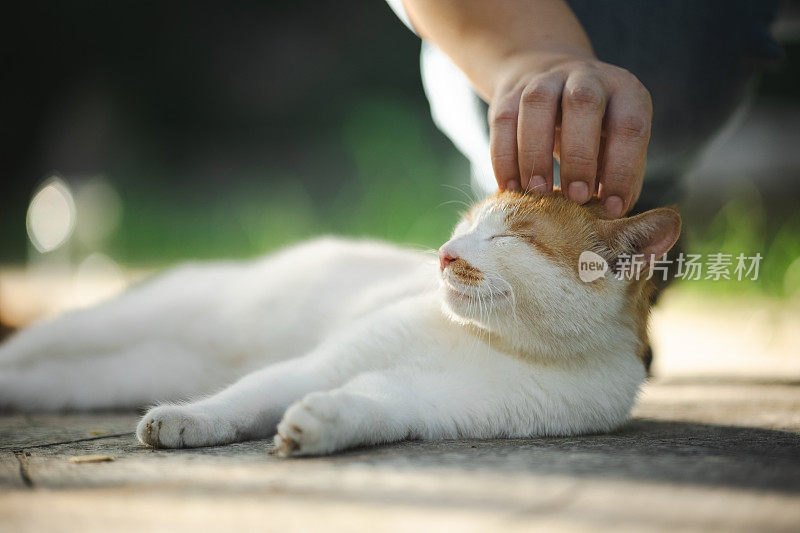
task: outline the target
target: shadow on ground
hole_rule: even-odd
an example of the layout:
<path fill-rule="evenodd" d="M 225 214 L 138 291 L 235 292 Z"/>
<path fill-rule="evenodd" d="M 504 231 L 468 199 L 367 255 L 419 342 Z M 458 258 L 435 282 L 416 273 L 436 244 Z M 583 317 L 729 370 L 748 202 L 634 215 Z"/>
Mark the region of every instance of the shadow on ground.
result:
<path fill-rule="evenodd" d="M 39 484 L 37 470 L 49 480 L 48 463 L 81 454 L 105 454 L 121 459 L 129 458 L 164 466 L 163 459 L 176 467 L 184 461 L 187 467 L 204 459 L 265 467 L 271 463 L 315 465 L 337 468 L 356 466 L 395 470 L 422 469 L 432 473 L 445 474 L 450 471 L 542 476 L 588 477 L 675 484 L 769 490 L 790 493 L 800 492 L 800 435 L 791 432 L 745 427 L 635 419 L 615 433 L 564 438 L 453 440 L 434 442 L 410 441 L 348 451 L 328 457 L 289 459 L 279 459 L 268 454 L 272 443 L 267 440 L 239 443 L 226 446 L 181 450 L 150 450 L 137 443 L 132 433 L 112 433 L 106 436 L 78 437 L 92 430 L 69 434 L 54 428 L 54 434 L 62 436 L 48 444 L 41 442 L 41 430 L 59 417 L 19 416 L 5 418 L 2 454 L 28 453 L 45 461 L 36 468 L 29 468 L 27 474 L 34 484 Z M 118 430 L 136 416 L 115 413 L 108 415 L 67 415 L 84 421 L 83 427 L 111 427 Z M 137 483 L 136 477 L 118 477 L 97 479 L 101 483 Z M 28 440 L 21 430 L 29 423 L 37 429 L 32 440 Z M 91 478 L 78 477 L 78 485 L 95 485 Z M 64 486 L 64 480 L 56 476 L 57 486 Z M 192 486 L 197 489 L 202 480 L 196 480 Z M 7 423 L 17 418 L 14 429 Z M 5 479 L 2 484 L 7 485 L 13 480 Z"/>

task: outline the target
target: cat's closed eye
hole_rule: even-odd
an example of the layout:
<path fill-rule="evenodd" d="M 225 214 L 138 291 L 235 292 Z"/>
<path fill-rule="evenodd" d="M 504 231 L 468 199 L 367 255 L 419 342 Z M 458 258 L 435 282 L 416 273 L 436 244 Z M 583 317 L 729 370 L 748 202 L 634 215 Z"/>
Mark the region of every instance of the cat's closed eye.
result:
<path fill-rule="evenodd" d="M 511 238 L 515 238 L 516 236 L 512 234 L 497 234 L 489 237 L 488 240 L 507 239 Z"/>

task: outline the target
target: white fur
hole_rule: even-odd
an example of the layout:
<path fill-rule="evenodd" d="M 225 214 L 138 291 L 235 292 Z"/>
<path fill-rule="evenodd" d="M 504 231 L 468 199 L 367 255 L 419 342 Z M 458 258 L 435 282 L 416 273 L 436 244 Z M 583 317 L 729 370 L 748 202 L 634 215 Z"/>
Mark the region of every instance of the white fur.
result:
<path fill-rule="evenodd" d="M 504 236 L 505 213 L 497 207 L 486 207 L 469 222 L 462 222 L 445 248 L 480 269 L 486 278 L 476 287 L 463 285 L 449 268 L 440 273 L 433 256 L 378 243 L 323 239 L 303 244 L 266 258 L 246 263 L 222 263 L 179 267 L 113 301 L 31 327 L 0 346 L 0 407 L 26 410 L 88 409 L 135 406 L 197 397 L 236 381 L 216 394 L 192 402 L 163 404 L 149 410 L 136 429 L 141 441 L 155 446 L 188 447 L 219 444 L 274 435 L 281 454 L 324 454 L 354 446 L 411 438 L 506 437 L 572 434 L 612 430 L 626 419 L 646 372 L 634 353 L 639 346 L 632 322 L 622 310 L 625 283 L 608 276 L 606 290 L 598 292 L 521 240 Z"/>

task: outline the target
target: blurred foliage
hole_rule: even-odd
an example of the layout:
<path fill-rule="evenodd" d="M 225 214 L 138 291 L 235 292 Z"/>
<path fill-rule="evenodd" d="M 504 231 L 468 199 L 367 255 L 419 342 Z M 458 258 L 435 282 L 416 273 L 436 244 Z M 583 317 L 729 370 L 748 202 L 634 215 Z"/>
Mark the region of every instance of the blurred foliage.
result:
<path fill-rule="evenodd" d="M 690 219 L 684 228 L 687 244 L 687 253 L 703 254 L 704 258 L 709 254 L 731 254 L 734 260 L 741 252 L 749 258 L 759 253 L 762 257 L 757 280 L 738 280 L 732 275 L 730 280 L 692 280 L 684 282 L 684 287 L 710 293 L 760 294 L 777 297 L 800 297 L 800 213 L 796 210 L 777 212 L 770 212 L 754 182 L 744 178 L 733 181 L 737 184 L 728 192 L 722 206 L 713 216 L 707 225 Z"/>
<path fill-rule="evenodd" d="M 373 130 L 406 127 L 402 114 L 409 114 L 417 127 L 404 134 L 441 151 L 445 162 L 455 153 L 430 121 L 419 77 L 419 39 L 402 25 L 384 2 L 357 0 L 343 3 L 226 1 L 201 3 L 178 1 L 165 4 L 87 0 L 65 4 L 36 0 L 11 6 L 7 31 L 0 32 L 0 55 L 3 67 L 0 95 L 0 262 L 18 262 L 26 260 L 25 209 L 39 183 L 55 172 L 73 185 L 99 176 L 116 188 L 126 204 L 122 232 L 111 244 L 121 260 L 164 262 L 188 256 L 245 255 L 253 229 L 241 230 L 242 220 L 260 220 L 266 210 L 284 213 L 285 228 L 272 221 L 260 235 L 275 234 L 278 243 L 317 229 L 332 231 L 346 223 L 322 224 L 330 198 L 354 208 L 364 197 L 384 195 L 376 175 L 371 190 L 361 190 L 356 167 L 358 132 L 345 138 L 363 107 L 385 102 L 388 115 L 371 112 Z M 304 208 L 314 213 L 313 220 L 301 215 Z M 400 158 L 406 141 L 397 138 Z M 387 168 L 387 179 L 402 179 Z"/>
<path fill-rule="evenodd" d="M 150 190 L 125 195 L 125 209 L 120 231 L 110 243 L 108 253 L 126 263 L 168 263 L 188 258 L 249 257 L 301 239 L 323 234 L 337 234 L 385 239 L 425 248 L 437 248 L 447 237 L 464 203 L 452 200 L 454 196 L 470 201 L 464 179 L 468 174 L 467 164 L 451 150 L 441 150 L 444 142 L 427 124 L 428 119 L 412 106 L 400 102 L 381 99 L 363 101 L 348 114 L 340 135 L 343 154 L 354 170 L 351 179 L 309 183 L 301 173 L 268 174 L 241 181 L 223 195 L 208 195 L 188 187 L 183 193 L 196 195 L 191 202 L 182 201 L 167 191 L 157 194 Z M 306 157 L 317 160 L 317 174 L 325 174 L 325 155 L 311 151 Z M 461 182 L 461 192 L 454 193 L 455 184 Z"/>

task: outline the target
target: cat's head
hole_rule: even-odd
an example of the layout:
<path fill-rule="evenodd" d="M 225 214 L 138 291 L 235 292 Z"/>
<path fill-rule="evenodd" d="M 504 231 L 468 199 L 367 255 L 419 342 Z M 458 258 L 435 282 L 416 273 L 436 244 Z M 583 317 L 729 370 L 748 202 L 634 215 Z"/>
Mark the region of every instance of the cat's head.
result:
<path fill-rule="evenodd" d="M 646 345 L 646 327 L 653 284 L 647 279 L 646 270 L 635 276 L 617 276 L 627 259 L 637 254 L 659 258 L 673 246 L 680 234 L 681 220 L 676 208 L 661 208 L 623 219 L 609 219 L 598 199 L 581 206 L 571 202 L 558 192 L 545 194 L 501 192 L 473 206 L 457 225 L 451 239 L 439 249 L 441 288 L 445 307 L 453 317 L 494 334 L 523 351 L 534 345 L 539 352 L 566 353 L 590 353 L 600 345 L 613 346 L 629 341 L 640 356 Z M 579 260 L 584 261 L 583 269 L 579 269 Z"/>

